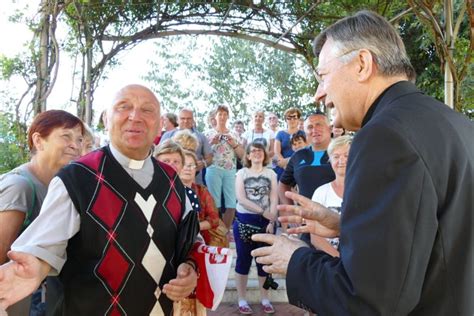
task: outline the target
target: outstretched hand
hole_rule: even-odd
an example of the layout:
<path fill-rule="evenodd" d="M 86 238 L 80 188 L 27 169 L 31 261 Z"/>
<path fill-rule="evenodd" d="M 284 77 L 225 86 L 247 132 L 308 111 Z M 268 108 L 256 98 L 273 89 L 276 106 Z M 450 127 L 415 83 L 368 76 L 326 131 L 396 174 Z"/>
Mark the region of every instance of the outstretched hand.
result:
<path fill-rule="evenodd" d="M 288 234 L 310 233 L 324 237 L 330 238 L 339 236 L 340 220 L 340 215 L 318 203 L 311 200 L 299 194 L 288 191 L 284 193 L 286 197 L 298 203 L 298 205 L 277 205 L 278 210 L 292 215 L 283 216 L 279 217 L 279 221 L 283 223 L 305 224 L 307 225 L 290 228 L 288 230 Z"/>
<path fill-rule="evenodd" d="M 252 251 L 251 255 L 255 257 L 257 262 L 264 265 L 263 270 L 268 273 L 286 275 L 290 259 L 294 252 L 299 248 L 309 246 L 304 242 L 295 238 L 282 235 L 262 234 L 255 234 L 251 236 L 253 241 L 269 244 L 269 246 L 259 248 Z"/>
<path fill-rule="evenodd" d="M 193 267 L 187 263 L 183 263 L 178 266 L 177 273 L 177 277 L 171 280 L 163 286 L 163 293 L 166 294 L 169 299 L 173 301 L 178 301 L 183 299 L 187 297 L 192 293 L 195 288 L 197 284 L 197 274 Z"/>
<path fill-rule="evenodd" d="M 11 251 L 7 254 L 11 261 L 0 266 L 0 307 L 4 309 L 20 300 L 30 294 L 37 289 L 42 281 L 47 275 L 50 269 L 50 265 L 32 255 L 20 252 Z"/>

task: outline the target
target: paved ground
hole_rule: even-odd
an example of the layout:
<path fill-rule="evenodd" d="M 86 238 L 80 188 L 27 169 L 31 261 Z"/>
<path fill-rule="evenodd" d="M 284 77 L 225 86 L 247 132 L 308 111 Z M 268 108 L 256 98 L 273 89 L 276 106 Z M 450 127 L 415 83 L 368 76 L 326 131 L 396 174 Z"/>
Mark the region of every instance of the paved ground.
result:
<path fill-rule="evenodd" d="M 274 315 L 279 316 L 277 315 L 286 316 L 303 316 L 305 311 L 295 306 L 291 305 L 287 303 L 273 303 L 275 311 Z M 232 304 L 226 303 L 221 303 L 216 311 L 208 311 L 207 314 L 209 316 L 222 316 L 241 315 L 238 310 L 238 306 L 237 303 Z M 255 316 L 265 316 L 269 314 L 264 314 L 259 304 L 250 304 L 254 312 L 252 315 Z"/>

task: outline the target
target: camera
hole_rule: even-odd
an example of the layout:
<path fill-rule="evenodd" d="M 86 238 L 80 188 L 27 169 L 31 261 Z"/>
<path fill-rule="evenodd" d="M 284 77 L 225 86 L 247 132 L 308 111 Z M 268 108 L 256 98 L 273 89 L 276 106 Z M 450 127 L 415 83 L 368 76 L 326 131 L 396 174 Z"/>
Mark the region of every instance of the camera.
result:
<path fill-rule="evenodd" d="M 278 288 L 279 284 L 273 279 L 271 274 L 268 274 L 264 282 L 263 287 L 266 291 L 267 290 L 271 288 L 272 290 L 276 290 Z"/>
<path fill-rule="evenodd" d="M 226 143 L 229 139 L 227 135 L 221 135 L 220 138 L 220 140 L 226 141 Z"/>

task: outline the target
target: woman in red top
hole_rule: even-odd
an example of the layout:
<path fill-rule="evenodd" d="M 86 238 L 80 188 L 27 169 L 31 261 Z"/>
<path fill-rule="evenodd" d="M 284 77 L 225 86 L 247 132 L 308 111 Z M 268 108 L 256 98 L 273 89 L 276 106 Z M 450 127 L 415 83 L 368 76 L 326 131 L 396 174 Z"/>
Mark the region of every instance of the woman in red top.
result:
<path fill-rule="evenodd" d="M 194 193 L 200 207 L 199 215 L 200 225 L 200 231 L 207 245 L 223 247 L 228 247 L 228 242 L 226 236 L 227 230 L 222 222 L 220 226 L 219 214 L 212 197 L 205 186 L 195 183 L 195 172 L 197 164 L 197 157 L 193 152 L 186 150 L 184 152 L 185 158 L 183 166 L 179 174 L 181 180 L 187 189 L 190 188 L 193 192 L 188 192 L 188 197 L 190 196 L 191 203 L 193 203 L 192 196 Z"/>

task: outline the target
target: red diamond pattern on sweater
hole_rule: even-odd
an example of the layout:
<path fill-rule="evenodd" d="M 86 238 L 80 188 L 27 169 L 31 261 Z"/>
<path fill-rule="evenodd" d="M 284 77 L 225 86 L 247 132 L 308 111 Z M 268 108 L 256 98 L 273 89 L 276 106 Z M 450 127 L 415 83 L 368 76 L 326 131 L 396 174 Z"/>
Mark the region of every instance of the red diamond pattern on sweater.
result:
<path fill-rule="evenodd" d="M 99 169 L 100 164 L 104 155 L 103 151 L 99 150 L 92 152 L 85 156 L 81 157 L 78 161 L 88 166 L 95 171 L 98 171 Z"/>
<path fill-rule="evenodd" d="M 110 243 L 96 269 L 97 276 L 105 283 L 107 287 L 110 291 L 114 298 L 114 302 L 111 303 L 114 305 L 118 304 L 119 298 L 116 294 L 120 293 L 120 290 L 129 274 L 131 273 L 132 264 L 123 252 L 117 247 L 115 243 Z"/>
<path fill-rule="evenodd" d="M 120 311 L 117 307 L 118 306 L 114 306 L 108 315 L 111 316 L 120 316 L 123 314 Z"/>
<path fill-rule="evenodd" d="M 167 174 L 168 178 L 174 178 L 176 174 L 176 170 L 170 165 L 160 161 L 158 161 L 158 163 L 162 168 L 165 172 Z"/>
<path fill-rule="evenodd" d="M 115 225 L 118 219 L 124 208 L 124 201 L 118 196 L 106 185 L 102 184 L 99 189 L 99 192 L 94 204 L 91 209 L 91 213 L 97 218 L 105 225 L 107 230 L 111 230 Z"/>
<path fill-rule="evenodd" d="M 169 213 L 173 218 L 176 223 L 179 224 L 181 219 L 181 202 L 176 193 L 174 189 L 170 189 L 169 195 L 166 201 L 165 206 Z"/>

